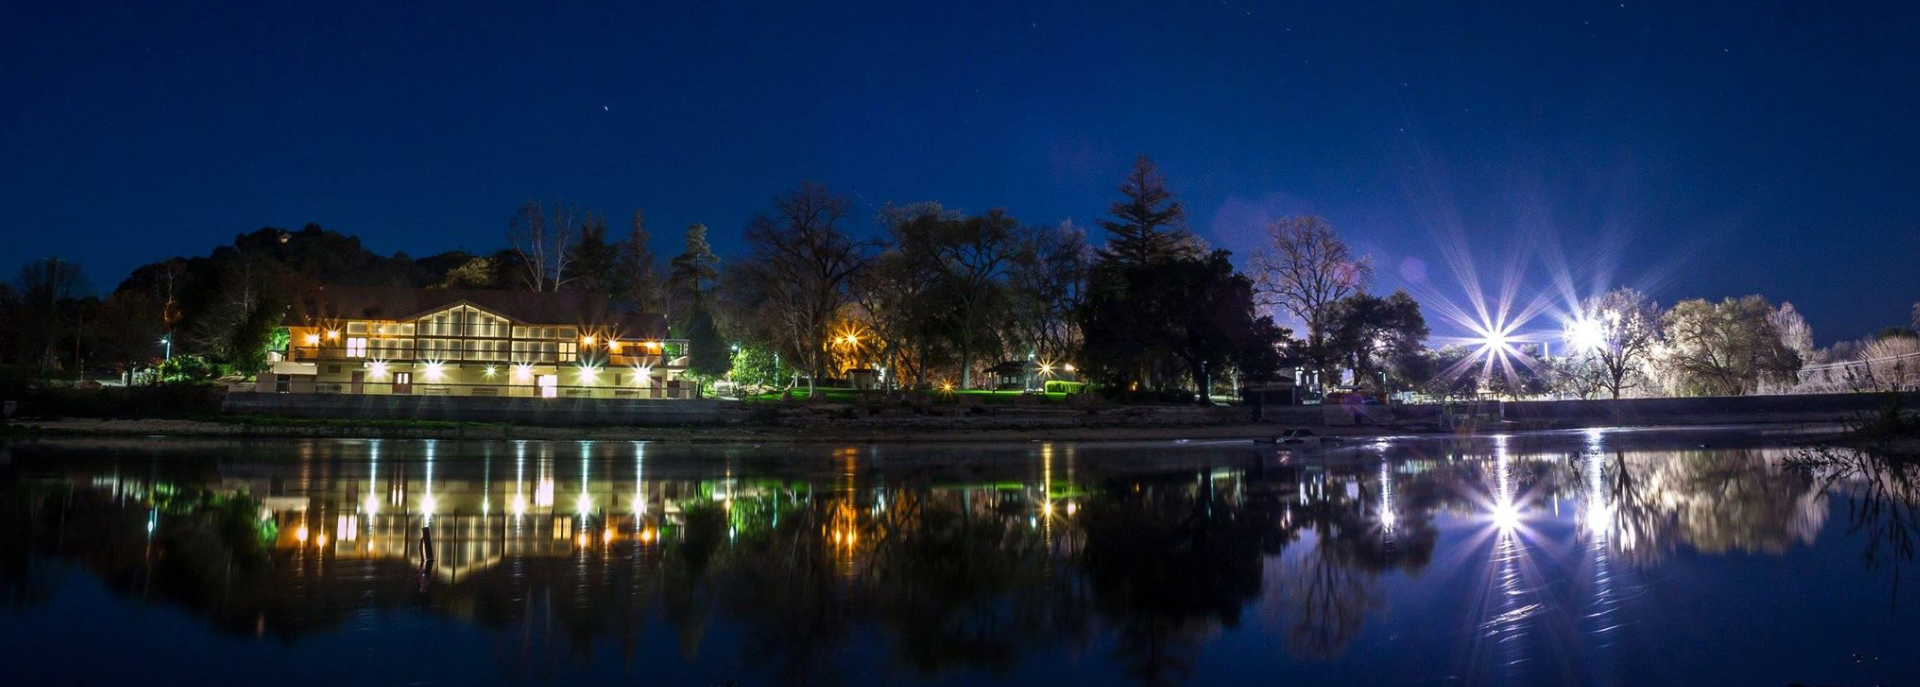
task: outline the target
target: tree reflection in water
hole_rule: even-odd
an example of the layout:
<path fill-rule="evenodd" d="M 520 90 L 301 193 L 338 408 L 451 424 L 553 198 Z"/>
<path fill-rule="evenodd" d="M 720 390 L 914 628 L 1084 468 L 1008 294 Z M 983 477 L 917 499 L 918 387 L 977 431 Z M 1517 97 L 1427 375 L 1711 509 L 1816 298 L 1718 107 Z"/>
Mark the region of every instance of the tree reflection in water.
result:
<path fill-rule="evenodd" d="M 1799 452 L 1790 459 L 1788 464 L 1823 484 L 1822 494 L 1844 498 L 1847 506 L 1849 534 L 1865 536 L 1861 560 L 1867 569 L 1889 568 L 1889 605 L 1897 607 L 1905 565 L 1913 560 L 1920 534 L 1920 455 L 1898 450 L 1893 446 L 1880 446 L 1873 449 L 1817 448 Z"/>
<path fill-rule="evenodd" d="M 44 559 L 70 560 L 124 594 L 186 607 L 225 633 L 271 633 L 288 641 L 331 629 L 364 610 L 414 608 L 494 629 L 500 659 L 512 675 L 545 676 L 589 658 L 596 643 L 611 639 L 631 667 L 650 626 L 664 628 L 683 660 L 699 660 L 715 627 L 737 628 L 736 673 L 715 680 L 767 677 L 794 683 L 843 682 L 873 667 L 850 665 L 879 649 L 887 671 L 920 677 L 974 670 L 1005 675 L 1033 656 L 1098 650 L 1141 684 L 1176 684 L 1191 680 L 1209 642 L 1239 628 L 1254 601 L 1277 623 L 1287 655 L 1313 661 L 1341 658 L 1388 605 L 1393 581 L 1465 565 L 1498 579 L 1500 598 L 1532 609 L 1487 604 L 1476 621 L 1515 620 L 1508 630 L 1528 642 L 1547 586 L 1524 575 L 1539 534 L 1525 523 L 1556 516 L 1564 498 L 1591 572 L 1587 633 L 1607 633 L 1621 598 L 1619 577 L 1678 551 L 1779 553 L 1811 540 L 1824 524 L 1823 489 L 1849 498 L 1852 530 L 1867 533 L 1869 567 L 1912 559 L 1916 533 L 1914 468 L 1882 462 L 1832 463 L 1815 472 L 1787 469 L 1786 454 L 1772 450 L 1611 451 L 1596 433 L 1583 453 L 1507 452 L 1471 442 L 1280 463 L 1270 452 L 1241 448 L 1207 460 L 1223 467 L 1070 471 L 1074 449 L 1048 446 L 1000 467 L 883 475 L 849 449 L 835 475 L 779 474 L 779 463 L 748 455 L 760 478 L 737 477 L 737 463 L 670 471 L 647 465 L 641 447 L 525 443 L 496 467 L 490 453 L 455 460 L 390 444 L 371 456 L 324 443 L 302 444 L 291 461 L 261 462 L 224 476 L 177 469 L 138 479 L 123 478 L 120 465 L 37 463 L 40 479 L 22 479 L 22 458 L 0 475 L 0 586 L 16 608 L 45 602 L 52 580 Z M 418 549 L 386 538 L 417 537 L 429 497 L 439 566 L 417 593 Z M 1466 543 L 1434 564 L 1442 529 L 1463 526 L 1507 537 Z"/>
<path fill-rule="evenodd" d="M 1099 489 L 1082 512 L 1086 548 L 1080 562 L 1096 608 L 1115 631 L 1115 655 L 1129 674 L 1146 684 L 1178 684 L 1192 671 L 1195 648 L 1220 628 L 1238 625 L 1242 608 L 1260 592 L 1262 557 L 1278 551 L 1262 549 L 1261 530 L 1272 527 L 1271 513 L 1243 512 L 1243 500 L 1222 492 L 1219 484 L 1204 472 L 1193 479 L 1174 481 L 1137 481 Z"/>
<path fill-rule="evenodd" d="M 1787 451 L 1768 449 L 1732 449 L 1715 451 L 1614 452 L 1599 481 L 1604 493 L 1589 496 L 1590 505 L 1583 526 L 1600 529 L 1630 563 L 1643 566 L 1655 564 L 1679 548 L 1714 555 L 1732 552 L 1782 554 L 1792 546 L 1810 544 L 1824 525 L 1826 514 L 1820 488 L 1805 473 L 1787 468 Z"/>

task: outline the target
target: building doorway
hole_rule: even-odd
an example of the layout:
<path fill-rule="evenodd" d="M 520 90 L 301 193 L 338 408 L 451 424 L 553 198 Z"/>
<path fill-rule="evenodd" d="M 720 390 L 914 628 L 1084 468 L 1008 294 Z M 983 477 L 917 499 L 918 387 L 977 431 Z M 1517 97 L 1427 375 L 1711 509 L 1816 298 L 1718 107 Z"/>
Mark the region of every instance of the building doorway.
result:
<path fill-rule="evenodd" d="M 411 394 L 411 372 L 398 372 L 394 374 L 393 388 L 392 393 L 397 394 Z"/>
<path fill-rule="evenodd" d="M 538 379 L 538 385 L 540 392 L 540 397 L 549 399 L 556 398 L 558 394 L 557 385 L 557 375 L 541 375 Z"/>
<path fill-rule="evenodd" d="M 351 374 L 350 387 L 351 393 L 356 395 L 364 393 L 365 374 L 364 371 L 353 371 Z"/>

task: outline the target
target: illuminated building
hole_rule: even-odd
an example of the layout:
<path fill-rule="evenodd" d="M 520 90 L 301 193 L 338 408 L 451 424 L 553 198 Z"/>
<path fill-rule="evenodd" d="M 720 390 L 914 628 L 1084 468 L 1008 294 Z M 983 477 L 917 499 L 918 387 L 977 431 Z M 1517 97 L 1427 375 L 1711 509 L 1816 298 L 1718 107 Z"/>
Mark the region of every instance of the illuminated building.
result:
<path fill-rule="evenodd" d="M 669 338 L 664 315 L 620 311 L 603 295 L 579 292 L 536 292 L 324 286 L 297 299 L 284 322 L 290 332 L 288 350 L 255 384 L 259 392 L 382 395 L 578 398 L 691 398 L 692 381 L 681 381 L 688 364 L 688 341 Z"/>

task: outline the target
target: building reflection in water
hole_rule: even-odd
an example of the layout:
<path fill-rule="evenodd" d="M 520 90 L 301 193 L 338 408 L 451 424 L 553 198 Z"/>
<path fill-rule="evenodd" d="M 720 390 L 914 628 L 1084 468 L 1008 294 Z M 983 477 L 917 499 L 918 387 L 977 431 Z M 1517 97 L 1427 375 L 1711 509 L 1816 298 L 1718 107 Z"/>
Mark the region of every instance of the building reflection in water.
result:
<path fill-rule="evenodd" d="M 322 442 L 216 445 L 178 455 L 70 461 L 55 450 L 16 449 L 5 473 L 5 586 L 29 600 L 33 561 L 50 556 L 76 560 L 118 590 L 192 608 L 222 630 L 297 638 L 365 619 L 365 611 L 414 608 L 495 629 L 515 648 L 500 657 L 516 675 L 556 672 L 606 638 L 630 658 L 650 621 L 670 626 L 680 656 L 698 658 L 712 627 L 737 627 L 742 663 L 796 679 L 834 677 L 857 628 L 880 631 L 894 664 L 925 675 L 967 668 L 1005 671 L 1033 653 L 1105 649 L 1138 682 L 1185 681 L 1206 642 L 1241 627 L 1244 610 L 1258 605 L 1289 655 L 1309 661 L 1340 658 L 1388 603 L 1394 581 L 1463 572 L 1474 580 L 1476 640 L 1463 668 L 1474 681 L 1526 673 L 1543 653 L 1616 633 L 1633 575 L 1675 551 L 1773 553 L 1810 540 L 1825 524 L 1820 482 L 1782 466 L 1787 453 L 1767 450 L 1654 452 L 1611 449 L 1596 431 L 1574 452 L 1527 451 L 1507 440 L 1371 447 L 1315 457 L 1236 447 L 1168 464 L 1141 453 L 1090 459 L 1075 445 L 1045 443 L 976 461 L 918 460 L 899 449 L 667 451 L 646 442 Z M 1575 552 L 1576 590 L 1563 599 L 1545 583 L 1558 552 Z M 1443 530 L 1466 533 L 1435 562 Z"/>

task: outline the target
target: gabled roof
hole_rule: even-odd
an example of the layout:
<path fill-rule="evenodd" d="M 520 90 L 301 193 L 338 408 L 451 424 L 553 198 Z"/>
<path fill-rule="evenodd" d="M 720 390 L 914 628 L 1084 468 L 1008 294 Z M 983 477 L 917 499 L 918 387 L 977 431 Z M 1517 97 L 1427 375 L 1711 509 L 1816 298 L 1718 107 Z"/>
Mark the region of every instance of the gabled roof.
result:
<path fill-rule="evenodd" d="M 429 289 L 394 287 L 362 287 L 326 285 L 296 297 L 283 322 L 291 326 L 317 326 L 341 320 L 407 320 L 465 303 L 521 324 L 576 326 L 590 330 L 607 329 L 623 337 L 663 338 L 668 334 L 665 319 L 662 314 L 628 312 L 615 308 L 606 295 L 583 292 L 540 292 L 462 289 Z"/>

